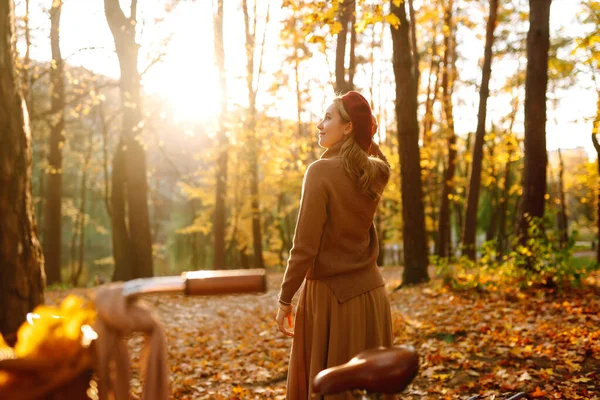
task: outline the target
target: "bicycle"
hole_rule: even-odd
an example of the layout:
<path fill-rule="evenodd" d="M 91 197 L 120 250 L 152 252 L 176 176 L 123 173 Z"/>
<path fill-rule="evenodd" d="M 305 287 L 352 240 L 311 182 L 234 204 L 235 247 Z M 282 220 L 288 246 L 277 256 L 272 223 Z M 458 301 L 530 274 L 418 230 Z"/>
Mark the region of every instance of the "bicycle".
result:
<path fill-rule="evenodd" d="M 416 376 L 419 369 L 419 358 L 415 350 L 408 346 L 398 346 L 390 348 L 380 348 L 370 349 L 360 353 L 347 363 L 321 371 L 315 378 L 313 387 L 315 393 L 320 396 L 354 390 L 367 391 L 361 395 L 365 400 L 368 393 L 395 394 L 403 392 Z M 57 372 L 52 364 L 37 359 L 15 359 L 13 355 L 0 353 L 0 371 L 7 371 L 29 377 L 11 387 L 3 387 L 0 378 L 0 398 L 21 399 L 37 398 L 50 399 L 71 399 L 88 398 L 86 392 L 93 388 L 94 359 L 93 346 L 90 350 L 82 349 L 74 363 L 65 370 Z M 201 271 L 185 272 L 182 276 L 145 278 L 128 281 L 123 284 L 122 294 L 128 301 L 132 301 L 143 295 L 161 293 L 182 293 L 187 296 L 204 296 L 249 293 L 265 293 L 267 288 L 266 275 L 263 269 L 251 270 Z M 519 393 L 506 400 L 516 400 L 529 397 L 523 393 Z M 45 376 L 50 376 L 49 380 L 39 381 Z M 475 396 L 467 400 L 476 400 L 481 397 Z"/>
<path fill-rule="evenodd" d="M 407 346 L 396 346 L 391 348 L 382 348 L 370 349 L 360 353 L 347 363 L 321 371 L 315 378 L 313 382 L 314 392 L 321 396 L 356 390 L 360 391 L 361 400 L 368 400 L 369 393 L 390 394 L 397 394 L 403 392 L 417 375 L 419 368 L 419 358 L 414 348 Z M 531 399 L 526 393 L 520 392 L 509 396 L 506 400 Z M 477 400 L 484 399 L 483 396 L 475 395 L 466 400 Z"/>
<path fill-rule="evenodd" d="M 14 350 L 0 349 L 0 399 L 83 399 L 94 398 L 94 396 L 87 396 L 86 392 L 97 391 L 98 383 L 92 379 L 96 357 L 93 342 L 99 337 L 92 337 L 91 346 L 80 346 L 69 360 L 58 363 L 54 360 L 49 360 L 42 357 L 17 358 Z M 126 303 L 133 302 L 142 295 L 166 293 L 179 293 L 189 296 L 206 296 L 249 293 L 265 293 L 267 288 L 266 274 L 264 269 L 250 269 L 246 270 L 200 271 L 191 271 L 178 276 L 144 278 L 123 282 L 121 295 Z M 37 319 L 34 313 L 28 313 L 27 323 L 34 325 Z"/>

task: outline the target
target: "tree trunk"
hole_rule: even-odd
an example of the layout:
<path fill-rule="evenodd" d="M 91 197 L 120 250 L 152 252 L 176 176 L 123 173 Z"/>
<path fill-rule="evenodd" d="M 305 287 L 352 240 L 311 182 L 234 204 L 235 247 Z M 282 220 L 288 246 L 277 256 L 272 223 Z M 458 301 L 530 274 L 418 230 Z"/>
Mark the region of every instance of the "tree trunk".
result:
<path fill-rule="evenodd" d="M 521 75 L 521 65 L 520 62 L 516 73 L 518 78 L 514 96 L 511 105 L 512 110 L 510 114 L 509 122 L 509 126 L 505 134 L 505 141 L 507 149 L 507 160 L 505 164 L 504 175 L 504 185 L 500 201 L 499 212 L 497 246 L 496 246 L 498 260 L 509 250 L 508 236 L 506 232 L 508 215 L 507 214 L 510 200 L 511 174 L 512 158 L 518 147 L 518 143 L 513 134 L 513 130 L 516 119 L 517 112 L 519 109 L 520 101 L 519 90 L 522 83 L 519 78 Z"/>
<path fill-rule="evenodd" d="M 593 125 L 592 135 L 591 136 L 593 144 L 597 154 L 598 187 L 597 189 L 596 220 L 597 235 L 595 249 L 596 247 L 596 262 L 600 265 L 600 144 L 596 135 L 600 133 L 600 91 L 598 91 L 597 96 L 597 113 Z"/>
<path fill-rule="evenodd" d="M 282 186 L 280 183 L 279 188 L 279 193 L 277 197 L 277 210 L 275 215 L 273 217 L 274 222 L 275 220 L 275 225 L 279 233 L 279 236 L 281 241 L 281 245 L 278 252 L 280 265 L 284 266 L 285 264 L 284 250 L 288 247 L 287 246 L 284 228 L 284 217 L 283 217 L 285 202 L 285 193 L 281 190 Z"/>
<path fill-rule="evenodd" d="M 433 112 L 435 103 L 438 97 L 440 81 L 439 77 L 440 75 L 440 60 L 437 54 L 437 43 L 434 36 L 431 53 L 431 60 L 429 70 L 429 75 L 427 81 L 427 89 L 423 122 L 422 154 L 424 154 L 425 161 L 423 165 L 424 201 L 427 205 L 426 210 L 429 209 L 429 216 L 433 222 L 437 220 L 435 208 L 436 201 L 435 196 L 438 191 L 434 171 L 436 170 L 439 159 L 434 162 L 432 125 L 433 127 Z M 435 230 L 427 231 L 434 243 L 437 242 L 437 236 Z M 433 84 L 431 79 L 435 76 Z M 435 23 L 433 27 L 435 30 Z"/>
<path fill-rule="evenodd" d="M 64 111 L 65 105 L 64 82 L 64 66 L 60 49 L 60 21 L 63 1 L 51 0 L 50 18 L 51 22 L 51 30 L 50 34 L 52 55 L 52 66 L 50 70 L 51 88 L 51 113 L 48 166 L 45 199 L 45 207 L 43 225 L 43 245 L 47 283 L 51 284 L 61 282 L 62 216 L 61 210 L 62 196 L 62 163 L 63 159 L 62 148 L 65 140 L 64 131 Z"/>
<path fill-rule="evenodd" d="M 23 18 L 24 25 L 25 43 L 26 48 L 23 61 L 23 65 L 21 71 L 22 95 L 26 102 L 29 110 L 31 108 L 29 101 L 30 77 L 29 71 L 31 64 L 30 54 L 31 46 L 31 31 L 29 22 L 30 13 L 29 9 L 30 4 L 30 0 L 25 0 L 25 14 Z"/>
<path fill-rule="evenodd" d="M 28 116 L 25 102 L 21 94 L 16 68 L 16 39 L 14 13 L 14 2 L 10 0 L 0 0 L 0 187 L 0 274 L 0 333 L 12 344 L 15 338 L 14 334 L 29 312 L 36 306 L 44 302 L 45 273 L 42 250 L 37 237 L 31 188 L 32 152 Z"/>
<path fill-rule="evenodd" d="M 600 263 L 600 189 L 598 190 L 597 203 L 597 221 L 596 226 L 598 234 L 597 233 L 596 248 L 596 261 L 599 265 Z M 600 148 L 596 146 L 597 156 L 597 169 L 599 177 L 600 177 Z"/>
<path fill-rule="evenodd" d="M 223 6 L 224 0 L 218 0 L 217 11 L 214 21 L 214 45 L 216 63 L 219 70 L 219 80 L 221 96 L 221 104 L 219 122 L 219 130 L 217 138 L 218 152 L 216 167 L 216 177 L 215 206 L 213 228 L 214 232 L 213 255 L 213 265 L 214 269 L 226 269 L 226 263 L 225 234 L 226 226 L 227 172 L 229 144 L 226 131 L 225 120 L 227 113 L 227 97 L 226 82 L 225 59 L 223 35 L 223 21 L 224 17 Z"/>
<path fill-rule="evenodd" d="M 420 58 L 418 50 L 416 32 L 416 20 L 414 8 L 413 4 L 413 0 L 408 0 L 410 21 L 410 30 L 411 46 L 413 61 L 413 71 L 415 86 L 415 91 L 418 95 L 419 91 L 420 81 L 420 73 L 419 68 Z"/>
<path fill-rule="evenodd" d="M 568 230 L 568 213 L 567 213 L 565 196 L 564 187 L 564 164 L 560 148 L 558 148 L 559 165 L 558 188 L 558 194 L 560 203 L 557 218 L 557 224 L 560 244 L 561 248 L 566 248 L 568 244 L 569 235 Z"/>
<path fill-rule="evenodd" d="M 295 88 L 296 92 L 297 112 L 297 134 L 298 138 L 303 137 L 303 127 L 301 115 L 303 108 L 302 97 L 300 87 L 300 57 L 298 53 L 299 48 L 294 49 L 294 68 Z M 298 43 L 298 39 L 294 39 L 294 43 Z M 297 35 L 297 31 L 294 29 L 294 35 Z"/>
<path fill-rule="evenodd" d="M 233 159 L 235 163 L 232 168 L 233 176 L 233 180 L 232 189 L 233 193 L 232 210 L 232 227 L 230 239 L 227 248 L 227 253 L 229 257 L 231 265 L 239 265 L 241 261 L 238 242 L 237 238 L 243 204 L 243 199 L 241 199 L 241 193 L 245 192 L 245 182 L 240 182 L 240 165 L 238 157 Z M 233 267 L 237 269 L 237 266 Z"/>
<path fill-rule="evenodd" d="M 255 12 L 253 18 L 251 31 L 250 26 L 250 19 L 247 4 L 247 0 L 242 0 L 245 28 L 247 65 L 247 75 L 246 77 L 249 101 L 248 120 L 246 127 L 249 135 L 248 142 L 248 152 L 250 172 L 250 190 L 252 221 L 254 264 L 254 268 L 264 268 L 264 262 L 262 250 L 261 212 L 260 208 L 259 175 L 258 165 L 259 153 L 258 139 L 256 136 L 256 119 L 257 115 L 256 104 L 256 100 L 262 68 L 263 57 L 266 34 L 270 13 L 270 1 L 268 6 L 266 23 L 262 43 L 257 74 L 257 83 L 255 87 L 253 80 L 255 72 L 254 56 L 255 46 L 257 17 Z"/>
<path fill-rule="evenodd" d="M 448 160 L 443 175 L 442 189 L 440 201 L 439 221 L 438 230 L 438 239 L 436 252 L 439 257 L 450 257 L 452 253 L 451 246 L 450 199 L 453 193 L 454 180 L 457 158 L 456 139 L 454 128 L 452 98 L 453 84 L 452 68 L 453 50 L 454 45 L 452 38 L 454 27 L 452 23 L 453 0 L 449 0 L 445 11 L 444 48 L 442 82 L 443 102 L 443 109 L 446 121 L 446 135 L 448 156 Z"/>
<path fill-rule="evenodd" d="M 523 193 L 519 224 L 519 233 L 522 245 L 527 245 L 528 234 L 531 218 L 543 218 L 544 212 L 547 176 L 546 123 L 546 94 L 548 79 L 548 55 L 550 40 L 549 34 L 550 0 L 530 0 L 529 29 L 527 39 L 527 56 L 525 110 L 524 154 Z M 530 259 L 527 267 L 531 267 L 534 260 Z"/>
<path fill-rule="evenodd" d="M 495 151 L 496 143 L 494 139 L 491 139 L 489 146 L 489 158 L 491 166 L 490 166 L 493 182 L 490 188 L 491 196 L 491 213 L 489 225 L 486 234 L 486 241 L 493 240 L 496 236 L 498 224 L 498 214 L 496 211 L 498 208 L 498 175 L 496 167 L 494 162 L 495 158 Z M 463 253 L 464 255 L 464 248 Z"/>
<path fill-rule="evenodd" d="M 102 159 L 104 182 L 104 201 L 106 210 L 109 217 L 112 215 L 110 203 L 111 196 L 110 193 L 109 174 L 108 169 L 108 125 L 106 119 L 104 110 L 103 103 L 99 103 L 97 108 L 98 112 L 99 121 L 101 125 L 102 139 Z"/>
<path fill-rule="evenodd" d="M 355 54 L 356 33 L 353 22 L 354 18 L 354 14 L 356 7 L 356 0 L 347 0 L 340 4 L 339 17 L 339 21 L 342 27 L 340 31 L 337 35 L 335 69 L 335 80 L 336 78 L 335 92 L 343 94 L 354 89 L 353 77 L 356 65 Z M 347 70 L 345 61 L 346 55 L 347 39 L 350 31 L 350 44 L 349 67 Z M 345 77 L 348 72 L 348 78 Z"/>
<path fill-rule="evenodd" d="M 510 199 L 511 175 L 512 156 L 515 150 L 515 146 L 509 145 L 507 151 L 507 160 L 504 169 L 504 184 L 501 197 L 500 197 L 498 209 L 498 230 L 496 251 L 499 259 L 505 254 L 508 249 L 508 240 L 506 230 L 507 212 Z"/>
<path fill-rule="evenodd" d="M 125 155 L 123 149 L 124 144 L 121 137 L 116 148 L 113 160 L 111 180 L 111 202 L 110 206 L 111 210 L 112 239 L 114 264 L 113 281 L 126 281 L 134 278 L 132 245 L 126 222 L 126 212 L 124 159 Z"/>
<path fill-rule="evenodd" d="M 92 156 L 93 145 L 92 132 L 90 132 L 89 140 L 82 168 L 82 172 L 80 194 L 80 204 L 78 217 L 79 225 L 76 231 L 78 234 L 78 257 L 77 266 L 74 273 L 71 278 L 72 285 L 77 287 L 84 267 L 85 243 L 86 209 L 87 195 L 87 187 L 88 171 Z"/>
<path fill-rule="evenodd" d="M 391 12 L 399 18 L 400 24 L 398 28 L 391 26 L 391 32 L 393 43 L 393 64 L 396 86 L 396 113 L 398 136 L 398 147 L 400 162 L 403 223 L 403 239 L 404 261 L 403 284 L 413 284 L 429 280 L 427 268 L 428 266 L 421 172 L 419 145 L 419 129 L 417 119 L 417 96 L 413 73 L 409 39 L 409 29 L 404 2 L 398 7 L 391 1 Z"/>
<path fill-rule="evenodd" d="M 133 273 L 133 278 L 153 276 L 152 241 L 150 226 L 148 204 L 148 188 L 146 172 L 146 157 L 141 142 L 143 115 L 141 109 L 140 76 L 137 69 L 138 53 L 138 46 L 135 41 L 137 0 L 132 0 L 130 17 L 126 18 L 119 4 L 119 0 L 104 0 L 105 15 L 114 39 L 121 72 L 120 84 L 123 113 L 123 121 L 121 151 L 123 173 L 117 175 L 117 186 L 122 186 L 123 206 L 122 220 L 115 222 L 118 213 L 113 209 L 113 237 L 116 230 L 123 230 L 116 235 L 127 235 L 130 246 L 121 250 L 132 254 L 115 255 L 115 275 L 119 274 L 116 270 L 125 269 L 123 275 L 127 275 L 128 269 Z M 124 265 L 123 262 L 131 262 L 131 265 Z M 113 197 L 115 191 L 113 185 Z"/>
<path fill-rule="evenodd" d="M 249 269 L 250 267 L 250 263 L 249 258 L 246 252 L 247 248 L 245 245 L 243 248 L 239 250 L 240 258 L 240 262 L 243 269 Z"/>
<path fill-rule="evenodd" d="M 431 139 L 431 131 L 433 123 L 433 109 L 439 90 L 439 71 L 440 61 L 437 55 L 437 44 L 434 36 L 432 47 L 432 56 L 429 71 L 429 76 L 427 82 L 427 93 L 425 103 L 425 111 L 423 121 L 423 139 L 424 145 L 430 143 Z M 431 86 L 431 77 L 435 75 L 435 80 L 433 84 L 433 89 Z"/>
<path fill-rule="evenodd" d="M 484 51 L 484 62 L 482 70 L 482 77 L 479 96 L 479 101 L 478 118 L 473 151 L 471 174 L 469 184 L 463 241 L 462 253 L 474 261 L 476 252 L 476 237 L 478 205 L 481 182 L 481 172 L 483 156 L 483 150 L 487 110 L 487 102 L 489 95 L 489 83 L 491 72 L 495 28 L 497 24 L 498 4 L 499 0 L 490 0 L 489 5 L 489 14 L 486 31 L 486 39 Z"/>
<path fill-rule="evenodd" d="M 375 216 L 375 225 L 377 234 L 379 239 L 378 244 L 379 242 L 379 251 L 377 261 L 378 266 L 385 266 L 385 242 L 384 240 L 386 233 L 380 211 L 378 211 Z"/>

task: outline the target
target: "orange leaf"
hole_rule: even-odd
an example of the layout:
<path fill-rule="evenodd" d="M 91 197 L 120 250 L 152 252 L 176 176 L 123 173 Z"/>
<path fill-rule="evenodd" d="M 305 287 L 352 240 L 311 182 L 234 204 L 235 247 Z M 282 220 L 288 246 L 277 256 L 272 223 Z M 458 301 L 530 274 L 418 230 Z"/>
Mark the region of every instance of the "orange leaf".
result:
<path fill-rule="evenodd" d="M 545 396 L 545 392 L 541 390 L 539 386 L 537 386 L 535 391 L 530 395 L 533 397 L 541 397 Z"/>

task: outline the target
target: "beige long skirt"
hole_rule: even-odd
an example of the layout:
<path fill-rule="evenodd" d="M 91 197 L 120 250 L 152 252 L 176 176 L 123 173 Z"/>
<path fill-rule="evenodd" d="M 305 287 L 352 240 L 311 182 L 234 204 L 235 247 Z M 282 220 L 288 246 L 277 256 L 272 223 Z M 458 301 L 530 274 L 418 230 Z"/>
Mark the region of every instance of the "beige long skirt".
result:
<path fill-rule="evenodd" d="M 316 280 L 306 280 L 299 298 L 294 330 L 295 334 L 292 345 L 287 383 L 287 400 L 323 399 L 330 400 L 346 400 L 354 399 L 350 392 L 320 397 L 311 397 L 313 379 L 321 370 L 345 363 L 361 351 L 378 346 L 391 346 L 393 342 L 393 332 L 389 299 L 384 286 L 372 290 L 341 303 L 340 304 L 332 291 L 324 282 Z"/>

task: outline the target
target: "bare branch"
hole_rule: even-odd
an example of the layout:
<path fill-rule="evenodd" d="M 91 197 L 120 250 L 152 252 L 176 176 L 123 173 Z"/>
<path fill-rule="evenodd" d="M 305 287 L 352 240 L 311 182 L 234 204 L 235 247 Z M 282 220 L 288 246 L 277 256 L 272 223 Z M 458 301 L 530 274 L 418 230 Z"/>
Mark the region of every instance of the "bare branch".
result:
<path fill-rule="evenodd" d="M 66 60 L 72 56 L 84 51 L 97 50 L 107 50 L 106 47 L 98 47 L 90 46 L 92 47 L 87 47 L 81 48 L 73 52 L 63 59 Z"/>
<path fill-rule="evenodd" d="M 261 44 L 261 50 L 260 54 L 258 71 L 257 76 L 257 81 L 256 85 L 255 92 L 258 92 L 259 88 L 260 79 L 262 71 L 263 59 L 265 45 L 266 39 L 266 35 L 270 18 L 270 9 L 271 1 L 269 0 L 267 7 L 267 12 L 265 26 L 263 34 L 263 36 Z"/>
<path fill-rule="evenodd" d="M 85 92 L 77 95 L 65 102 L 65 107 L 73 105 L 84 98 L 90 94 L 89 92 Z M 32 114 L 30 118 L 33 120 L 37 119 L 41 119 L 50 115 L 55 111 L 50 109 L 36 114 Z M 118 83 L 114 82 L 108 82 L 104 84 L 97 86 L 98 91 L 100 89 L 118 87 Z"/>
<path fill-rule="evenodd" d="M 163 52 L 156 56 L 146 67 L 140 74 L 140 78 L 141 78 L 156 64 L 162 61 L 166 54 Z"/>

